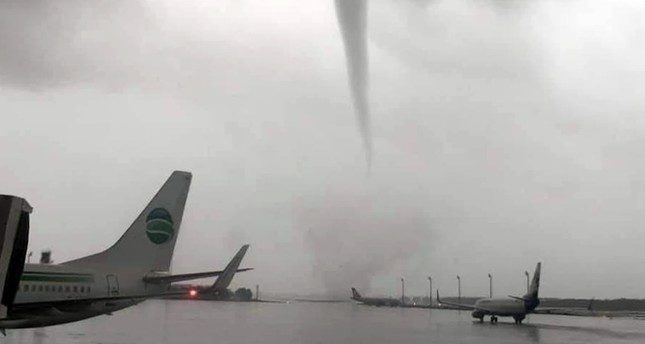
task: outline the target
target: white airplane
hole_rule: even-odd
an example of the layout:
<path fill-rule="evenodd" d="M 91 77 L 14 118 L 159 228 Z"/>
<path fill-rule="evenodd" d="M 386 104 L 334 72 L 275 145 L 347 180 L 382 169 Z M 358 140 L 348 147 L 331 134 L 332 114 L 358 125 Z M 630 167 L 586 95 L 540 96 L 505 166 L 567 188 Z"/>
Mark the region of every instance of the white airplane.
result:
<path fill-rule="evenodd" d="M 486 298 L 478 300 L 474 305 L 470 305 L 455 303 L 440 301 L 439 294 L 437 290 L 437 303 L 454 306 L 459 308 L 472 310 L 472 317 L 479 319 L 482 323 L 485 315 L 490 315 L 492 324 L 498 321 L 498 316 L 509 316 L 514 318 L 516 324 L 521 324 L 527 314 L 533 312 L 539 304 L 539 299 L 538 295 L 540 279 L 541 263 L 538 263 L 531 283 L 527 294 L 522 297 L 509 296 L 509 298 Z"/>
<path fill-rule="evenodd" d="M 351 289 L 352 295 L 351 299 L 365 305 L 374 306 L 400 307 L 401 301 L 397 299 L 391 298 L 366 297 L 363 297 L 353 286 Z"/>
<path fill-rule="evenodd" d="M 171 282 L 221 275 L 222 271 L 212 271 L 178 275 L 171 275 L 169 269 L 192 177 L 189 172 L 175 171 L 118 241 L 105 251 L 59 264 L 24 264 L 28 234 L 28 221 L 31 208 L 25 200 L 17 197 L 0 195 L 0 227 L 0 247 L 3 251 L 0 260 L 0 291 L 2 295 L 0 306 L 0 330 L 48 326 L 76 321 L 113 312 L 136 304 L 149 298 L 176 294 L 167 292 Z M 13 259 L 22 255 L 22 259 Z"/>

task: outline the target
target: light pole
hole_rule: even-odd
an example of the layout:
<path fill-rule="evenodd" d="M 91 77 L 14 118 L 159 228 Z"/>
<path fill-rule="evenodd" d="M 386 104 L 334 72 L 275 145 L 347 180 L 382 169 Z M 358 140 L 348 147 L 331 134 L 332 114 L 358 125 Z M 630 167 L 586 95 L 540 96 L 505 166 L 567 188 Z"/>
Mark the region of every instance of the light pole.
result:
<path fill-rule="evenodd" d="M 461 276 L 457 275 L 458 287 L 458 303 L 461 303 L 461 282 L 460 277 Z"/>
<path fill-rule="evenodd" d="M 527 293 L 529 293 L 529 272 L 527 271 L 525 271 L 526 281 L 526 285 Z"/>
<path fill-rule="evenodd" d="M 401 278 L 401 304 L 404 305 L 405 305 L 405 300 L 404 287 L 404 278 Z"/>
<path fill-rule="evenodd" d="M 432 280 L 431 276 L 428 277 L 429 283 L 429 306 L 432 306 Z"/>
<path fill-rule="evenodd" d="M 492 276 L 489 272 L 488 276 L 489 280 L 489 297 L 492 298 L 493 296 L 492 278 Z"/>

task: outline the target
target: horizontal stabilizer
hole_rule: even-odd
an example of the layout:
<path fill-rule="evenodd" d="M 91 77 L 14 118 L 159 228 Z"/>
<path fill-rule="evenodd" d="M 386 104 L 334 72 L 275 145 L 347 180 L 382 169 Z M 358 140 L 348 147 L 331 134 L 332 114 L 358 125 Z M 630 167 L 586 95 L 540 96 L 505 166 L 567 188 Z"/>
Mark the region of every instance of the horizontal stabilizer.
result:
<path fill-rule="evenodd" d="M 197 279 L 222 275 L 226 270 L 220 270 L 218 271 L 211 271 L 194 273 L 173 275 L 152 275 L 146 276 L 143 278 L 143 282 L 156 284 L 176 282 Z M 246 271 L 253 270 L 253 268 L 243 268 L 235 270 L 238 272 L 242 272 Z"/>

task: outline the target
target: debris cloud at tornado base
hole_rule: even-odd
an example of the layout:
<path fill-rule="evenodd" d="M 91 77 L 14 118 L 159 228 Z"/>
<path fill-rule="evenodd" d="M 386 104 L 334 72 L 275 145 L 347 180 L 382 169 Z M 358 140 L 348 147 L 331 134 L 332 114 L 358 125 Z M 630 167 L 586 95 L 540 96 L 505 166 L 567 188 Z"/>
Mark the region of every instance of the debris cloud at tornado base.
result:
<path fill-rule="evenodd" d="M 331 189 L 323 196 L 300 200 L 295 208 L 296 214 L 296 226 L 303 236 L 306 247 L 311 250 L 313 277 L 321 283 L 327 295 L 341 298 L 347 295 L 350 285 L 368 292 L 372 286 L 373 278 L 389 274 L 400 264 L 405 264 L 417 253 L 420 246 L 427 242 L 431 235 L 431 222 L 429 216 L 415 197 L 403 198 L 394 194 L 382 195 L 363 189 L 350 187 L 346 189 Z"/>

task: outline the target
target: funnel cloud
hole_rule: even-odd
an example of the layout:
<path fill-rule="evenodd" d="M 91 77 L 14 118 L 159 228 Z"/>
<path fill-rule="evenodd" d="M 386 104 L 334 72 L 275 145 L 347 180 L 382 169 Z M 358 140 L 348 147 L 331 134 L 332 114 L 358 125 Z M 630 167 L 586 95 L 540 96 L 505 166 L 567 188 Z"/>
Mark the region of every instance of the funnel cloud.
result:
<path fill-rule="evenodd" d="M 371 133 L 370 113 L 369 108 L 367 91 L 368 85 L 368 60 L 366 31 L 367 27 L 367 0 L 346 1 L 340 0 L 335 0 L 337 17 L 344 43 L 347 63 L 347 69 L 350 87 L 353 99 L 354 107 L 359 127 L 363 140 L 368 168 L 371 164 L 373 147 Z"/>

